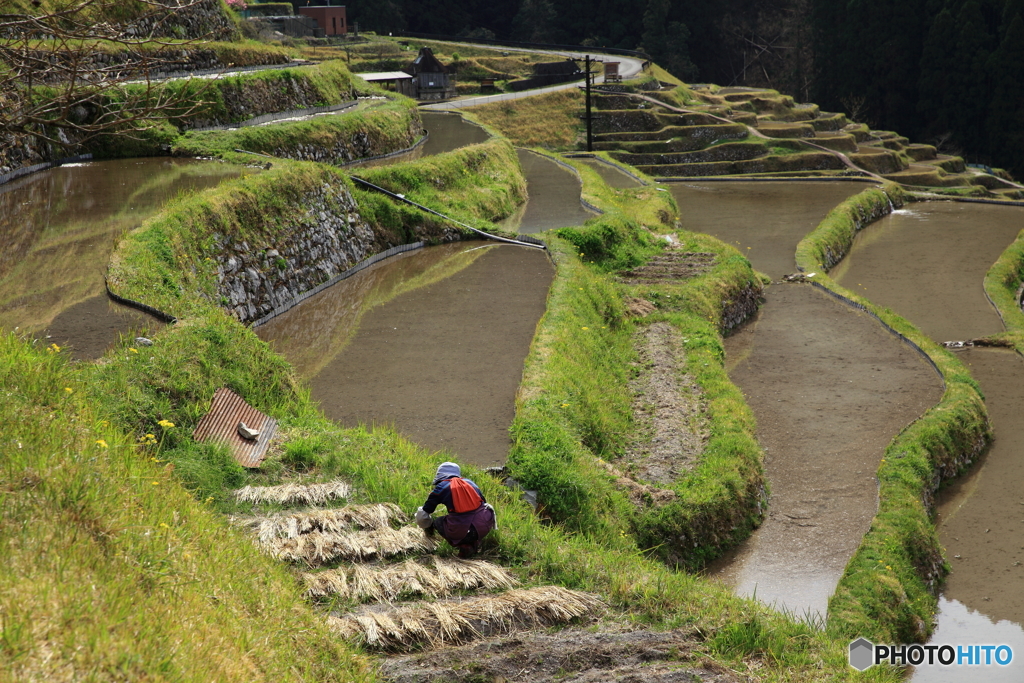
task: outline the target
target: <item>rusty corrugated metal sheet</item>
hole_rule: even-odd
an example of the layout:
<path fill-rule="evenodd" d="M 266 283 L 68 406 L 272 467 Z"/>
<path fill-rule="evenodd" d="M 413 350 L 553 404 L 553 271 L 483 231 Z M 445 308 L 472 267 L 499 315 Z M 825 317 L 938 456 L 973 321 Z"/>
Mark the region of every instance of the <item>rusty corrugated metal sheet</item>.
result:
<path fill-rule="evenodd" d="M 258 468 L 265 457 L 271 440 L 276 430 L 276 421 L 258 410 L 250 406 L 239 396 L 227 388 L 219 388 L 214 395 L 210 410 L 200 421 L 193 433 L 193 438 L 198 441 L 217 440 L 227 444 L 237 462 L 246 468 Z M 259 431 L 259 437 L 254 440 L 245 439 L 237 432 L 240 421 L 250 428 Z"/>

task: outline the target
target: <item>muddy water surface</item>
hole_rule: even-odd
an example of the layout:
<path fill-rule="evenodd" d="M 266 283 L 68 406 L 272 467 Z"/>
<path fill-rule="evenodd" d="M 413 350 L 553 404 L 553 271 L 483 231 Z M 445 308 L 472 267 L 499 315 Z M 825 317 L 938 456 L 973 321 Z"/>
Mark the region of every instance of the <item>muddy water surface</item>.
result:
<path fill-rule="evenodd" d="M 136 227 L 180 193 L 208 188 L 241 173 L 241 168 L 218 163 L 167 158 L 104 161 L 70 165 L 35 174 L 0 187 L 0 325 L 44 336 L 51 342 L 70 346 L 76 358 L 97 358 L 117 337 L 117 333 L 129 328 L 155 324 L 152 318 L 107 301 L 103 280 L 109 257 L 120 235 Z"/>
<path fill-rule="evenodd" d="M 744 595 L 752 595 L 802 616 L 810 612 L 825 616 L 828 599 L 877 510 L 877 485 L 875 473 L 885 449 L 895 434 L 940 399 L 942 388 L 938 377 L 914 349 L 898 341 L 871 317 L 810 286 L 782 284 L 769 288 L 766 302 L 756 319 L 725 341 L 732 380 L 741 388 L 758 421 L 757 437 L 765 451 L 765 463 L 771 490 L 767 521 L 746 543 L 708 569 L 709 575 L 722 579 Z"/>
<path fill-rule="evenodd" d="M 515 214 L 499 223 L 501 227 L 522 233 L 534 233 L 562 227 L 581 225 L 596 214 L 585 209 L 581 204 L 581 183 L 576 174 L 548 158 L 525 150 L 516 150 L 528 183 L 528 199 Z"/>
<path fill-rule="evenodd" d="M 795 271 L 795 249 L 800 240 L 818 225 L 831 209 L 846 199 L 870 186 L 860 182 L 789 181 L 768 181 L 762 182 L 720 181 L 674 183 L 667 185 L 678 203 L 683 227 L 689 230 L 708 233 L 736 247 L 749 258 L 756 269 L 776 279 Z"/>
<path fill-rule="evenodd" d="M 896 432 L 937 401 L 941 391 L 939 378 L 917 353 L 884 330 L 877 321 L 806 285 L 774 285 L 767 290 L 766 302 L 757 318 L 725 341 L 731 379 L 741 388 L 758 421 L 758 438 L 766 452 L 766 467 L 771 489 L 768 519 L 745 544 L 708 568 L 708 573 L 736 587 L 737 591 L 801 614 L 825 614 L 827 601 L 877 508 L 876 470 L 884 449 Z M 686 228 L 709 233 L 739 247 L 757 269 L 776 278 L 795 270 L 795 246 L 836 204 L 867 187 L 859 183 L 793 182 L 682 183 L 670 185 Z"/>
<path fill-rule="evenodd" d="M 350 164 L 348 168 L 359 167 L 384 166 L 443 153 L 488 140 L 490 136 L 483 128 L 464 119 L 462 115 L 427 111 L 420 111 L 421 117 L 424 128 L 429 134 L 425 143 L 406 153 L 366 162 Z"/>
<path fill-rule="evenodd" d="M 524 362 L 537 323 L 544 310 L 553 269 L 544 251 L 510 246 L 484 246 L 480 242 L 440 248 L 430 248 L 380 263 L 317 295 L 259 330 L 260 335 L 273 341 L 289 360 L 299 358 L 298 366 L 311 376 L 312 393 L 327 416 L 345 425 L 393 423 L 406 437 L 430 449 L 446 449 L 462 461 L 482 466 L 503 464 L 509 445 L 508 429 Z M 367 302 L 391 298 L 382 304 L 368 307 Z M 318 351 L 311 353 L 303 347 L 314 343 Z M 330 359 L 321 364 L 319 348 Z M 370 277 L 378 284 L 357 282 Z"/>
<path fill-rule="evenodd" d="M 869 226 L 858 234 L 850 253 L 830 274 L 845 287 L 865 296 L 875 303 L 893 309 L 937 341 L 970 339 L 1003 331 L 1001 321 L 984 294 L 983 281 L 986 272 L 1024 226 L 1024 210 L 1017 207 L 950 202 L 912 203 Z"/>
<path fill-rule="evenodd" d="M 640 187 L 642 183 L 632 176 L 624 172 L 613 165 L 601 161 L 597 159 L 578 159 L 583 163 L 595 170 L 606 184 L 610 187 L 617 189 L 624 189 Z"/>
<path fill-rule="evenodd" d="M 1024 420 L 1024 361 L 1011 351 L 975 348 L 957 352 L 981 386 L 994 430 L 994 441 L 969 474 L 952 483 L 937 496 L 938 530 L 953 571 L 947 580 L 933 642 L 964 644 L 1009 643 L 1023 646 L 1014 653 L 1024 652 L 1024 527 Z M 911 205 L 861 232 L 847 260 L 834 270 L 843 286 L 860 291 L 877 303 L 891 307 L 934 338 L 963 340 L 1002 331 L 997 313 L 984 296 L 982 282 L 988 268 L 1015 237 L 1024 219 L 1024 212 L 1013 207 L 959 203 L 933 202 Z M 1024 681 L 1024 666 L 1015 660 L 1011 667 L 958 670 L 957 681 Z M 913 677 L 915 681 L 947 681 L 948 673 L 920 666 Z"/>

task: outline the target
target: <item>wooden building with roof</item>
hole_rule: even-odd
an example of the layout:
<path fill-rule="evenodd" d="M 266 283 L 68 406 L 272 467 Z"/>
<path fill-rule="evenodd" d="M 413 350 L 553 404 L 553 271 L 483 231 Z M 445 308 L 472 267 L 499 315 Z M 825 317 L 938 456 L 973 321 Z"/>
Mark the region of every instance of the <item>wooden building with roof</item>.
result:
<path fill-rule="evenodd" d="M 456 97 L 456 76 L 433 55 L 431 48 L 422 47 L 417 57 L 404 71 L 412 77 L 412 85 L 413 97 L 420 100 L 442 100 Z"/>

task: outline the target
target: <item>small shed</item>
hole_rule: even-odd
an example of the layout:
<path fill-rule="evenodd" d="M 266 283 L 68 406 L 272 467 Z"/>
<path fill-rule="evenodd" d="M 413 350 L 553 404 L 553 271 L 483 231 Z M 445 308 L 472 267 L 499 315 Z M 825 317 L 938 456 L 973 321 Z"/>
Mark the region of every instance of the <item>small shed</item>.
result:
<path fill-rule="evenodd" d="M 375 72 L 361 73 L 353 74 L 368 82 L 375 83 L 388 90 L 410 97 L 414 97 L 413 88 L 413 77 L 404 72 L 399 71 L 397 72 Z"/>
<path fill-rule="evenodd" d="M 431 49 L 427 47 L 422 47 L 417 57 L 404 71 L 412 77 L 413 97 L 422 100 L 441 100 L 456 97 L 455 77 L 433 54 Z"/>
<path fill-rule="evenodd" d="M 324 30 L 324 36 L 342 36 L 347 34 L 346 6 L 337 6 L 319 5 L 317 6 L 303 6 L 299 8 L 299 14 L 309 17 L 317 22 L 318 27 Z"/>

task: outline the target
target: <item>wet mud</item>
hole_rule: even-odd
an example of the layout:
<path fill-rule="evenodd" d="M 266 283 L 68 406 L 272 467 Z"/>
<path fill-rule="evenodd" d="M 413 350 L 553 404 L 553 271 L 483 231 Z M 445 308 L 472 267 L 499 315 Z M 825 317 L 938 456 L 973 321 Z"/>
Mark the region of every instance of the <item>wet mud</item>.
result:
<path fill-rule="evenodd" d="M 503 228 L 525 234 L 541 232 L 561 227 L 582 225 L 585 221 L 597 215 L 585 209 L 580 202 L 581 194 L 581 184 L 577 175 L 542 155 L 519 149 L 517 154 L 528 183 L 528 199 L 516 213 L 497 224 Z"/>
<path fill-rule="evenodd" d="M 596 171 L 602 179 L 609 187 L 617 189 L 625 189 L 641 187 L 642 183 L 632 176 L 620 170 L 614 166 L 595 159 L 578 159 L 583 163 Z"/>
<path fill-rule="evenodd" d="M 858 234 L 849 254 L 833 270 L 831 275 L 839 284 L 899 313 L 936 341 L 965 340 L 1001 332 L 1003 328 L 997 313 L 985 296 L 983 282 L 985 274 L 1024 225 L 1024 211 L 1016 207 L 949 202 L 913 203 L 872 224 Z"/>
<path fill-rule="evenodd" d="M 364 274 L 360 273 L 289 311 L 286 316 L 304 315 L 303 309 L 328 296 L 337 300 L 324 306 L 342 311 L 334 331 L 317 319 L 315 331 L 302 333 L 307 340 L 324 334 L 347 342 L 318 369 L 315 360 L 298 363 L 307 372 L 316 371 L 310 382 L 313 396 L 327 416 L 346 426 L 391 423 L 408 438 L 431 450 L 446 450 L 461 461 L 487 467 L 504 463 L 509 445 L 508 428 L 514 415 L 514 399 L 522 376 L 523 364 L 538 321 L 545 309 L 547 292 L 554 270 L 545 252 L 513 246 L 482 246 L 471 263 L 453 273 L 402 293 L 354 318 L 359 328 L 344 327 L 354 319 L 344 314 L 345 306 L 359 306 L 338 287 Z M 294 333 L 278 347 L 291 362 L 290 348 L 303 347 Z M 422 253 L 415 251 L 397 263 L 404 264 Z M 259 331 L 269 339 L 272 322 Z M 378 270 L 396 262 L 392 259 L 373 267 Z"/>
<path fill-rule="evenodd" d="M 757 437 L 765 451 L 765 467 L 771 486 L 767 520 L 744 544 L 707 568 L 708 575 L 733 586 L 740 595 L 750 595 L 800 616 L 825 616 L 829 598 L 877 510 L 876 472 L 886 447 L 897 433 L 941 398 L 941 379 L 915 350 L 895 338 L 870 316 L 849 307 L 810 285 L 786 284 L 770 287 L 760 314 L 725 341 L 731 378 L 742 390 L 758 421 Z"/>
<path fill-rule="evenodd" d="M 831 209 L 849 197 L 864 190 L 868 185 L 862 183 L 797 181 L 757 182 L 696 182 L 674 183 L 667 185 L 679 205 L 681 224 L 685 229 L 710 234 L 733 246 L 750 259 L 754 268 L 776 279 L 795 271 L 795 249 L 800 240 L 818 225 Z"/>
<path fill-rule="evenodd" d="M 461 115 L 427 111 L 420 111 L 423 127 L 429 134 L 427 140 L 422 144 L 408 152 L 370 161 L 349 164 L 347 168 L 385 166 L 448 152 L 471 145 L 487 141 L 490 137 L 484 128 L 464 119 Z"/>
<path fill-rule="evenodd" d="M 70 347 L 75 358 L 96 358 L 117 339 L 117 335 L 130 329 L 155 328 L 160 324 L 147 315 L 107 302 L 103 277 L 109 257 L 122 233 L 136 227 L 180 193 L 203 189 L 240 174 L 242 169 L 224 164 L 182 159 L 152 158 L 105 161 L 70 165 L 42 172 L 0 187 L 0 325 L 43 338 L 48 342 Z"/>

